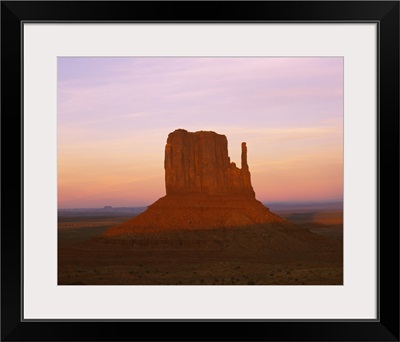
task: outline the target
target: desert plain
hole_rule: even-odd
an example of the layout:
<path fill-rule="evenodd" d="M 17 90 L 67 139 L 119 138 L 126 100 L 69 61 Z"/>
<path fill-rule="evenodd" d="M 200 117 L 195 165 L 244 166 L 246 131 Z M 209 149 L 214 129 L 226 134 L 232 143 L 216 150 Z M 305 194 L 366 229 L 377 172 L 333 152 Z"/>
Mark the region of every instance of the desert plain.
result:
<path fill-rule="evenodd" d="M 277 223 L 258 227 L 244 227 L 195 231 L 172 231 L 146 239 L 134 245 L 129 241 L 104 241 L 100 236 L 110 228 L 127 221 L 141 212 L 146 208 L 114 208 L 67 210 L 59 210 L 58 229 L 58 285 L 339 285 L 343 284 L 343 226 L 342 203 L 272 203 L 267 205 L 272 211 L 294 225 L 292 226 Z"/>

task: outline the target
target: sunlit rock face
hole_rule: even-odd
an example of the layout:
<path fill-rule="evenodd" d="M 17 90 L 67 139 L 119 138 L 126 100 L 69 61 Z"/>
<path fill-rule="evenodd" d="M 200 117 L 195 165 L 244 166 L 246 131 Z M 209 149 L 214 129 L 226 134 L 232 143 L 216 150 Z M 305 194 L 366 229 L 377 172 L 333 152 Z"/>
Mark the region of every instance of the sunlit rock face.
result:
<path fill-rule="evenodd" d="M 165 173 L 166 191 L 167 195 L 174 194 L 194 194 L 217 195 L 238 195 L 256 197 L 251 185 L 249 168 L 247 162 L 247 150 L 246 143 L 242 143 L 242 166 L 240 170 L 230 159 L 228 155 L 228 144 L 226 136 L 218 134 L 214 132 L 204 131 L 196 132 L 192 133 L 182 129 L 179 129 L 169 134 L 165 150 Z"/>
<path fill-rule="evenodd" d="M 128 238 L 135 234 L 154 233 L 173 230 L 230 228 L 240 228 L 269 223 L 286 221 L 272 212 L 255 198 L 255 193 L 252 187 L 249 168 L 247 161 L 247 148 L 246 143 L 242 142 L 241 169 L 231 162 L 228 153 L 228 144 L 226 136 L 209 131 L 189 132 L 183 129 L 178 129 L 168 135 L 165 151 L 165 158 L 164 162 L 165 174 L 166 195 L 148 207 L 146 211 L 128 221 L 105 232 L 102 236 L 109 237 Z"/>

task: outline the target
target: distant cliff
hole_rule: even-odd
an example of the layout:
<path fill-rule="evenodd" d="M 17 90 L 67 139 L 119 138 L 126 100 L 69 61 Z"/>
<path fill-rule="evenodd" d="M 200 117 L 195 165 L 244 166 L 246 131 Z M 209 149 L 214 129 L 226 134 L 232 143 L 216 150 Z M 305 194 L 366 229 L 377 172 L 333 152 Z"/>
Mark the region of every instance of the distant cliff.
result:
<path fill-rule="evenodd" d="M 247 162 L 247 150 L 246 143 L 242 143 L 242 164 L 240 170 L 230 159 L 228 155 L 227 138 L 223 135 L 218 134 L 214 132 L 204 131 L 196 132 L 192 133 L 182 129 L 179 129 L 169 134 L 165 150 L 165 175 L 166 191 L 167 195 L 172 194 L 185 194 L 189 193 L 196 194 L 221 195 L 239 195 L 255 197 L 255 194 L 251 185 L 249 168 Z"/>
<path fill-rule="evenodd" d="M 113 227 L 103 234 L 104 237 L 123 238 L 128 238 L 134 235 L 174 230 L 230 228 L 240 228 L 274 222 L 285 222 L 285 220 L 272 212 L 255 198 L 255 193 L 252 187 L 249 168 L 247 161 L 247 148 L 246 143 L 242 142 L 241 169 L 231 162 L 228 155 L 227 138 L 223 135 L 208 131 L 190 132 L 182 129 L 178 129 L 168 135 L 167 143 L 165 149 L 165 159 L 164 163 L 165 175 L 166 195 L 148 207 L 146 211 L 119 226 Z"/>

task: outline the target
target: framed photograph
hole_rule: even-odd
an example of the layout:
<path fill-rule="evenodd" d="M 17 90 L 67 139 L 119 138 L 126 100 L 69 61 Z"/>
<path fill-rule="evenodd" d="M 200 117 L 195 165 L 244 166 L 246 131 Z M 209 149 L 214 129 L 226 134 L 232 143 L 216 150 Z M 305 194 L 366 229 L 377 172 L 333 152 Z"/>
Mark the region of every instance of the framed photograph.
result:
<path fill-rule="evenodd" d="M 6 341 L 60 340 L 218 340 L 399 341 L 399 2 L 392 1 L 135 2 L 38 2 L 2 1 L 2 13 L 2 288 L 1 338 Z"/>

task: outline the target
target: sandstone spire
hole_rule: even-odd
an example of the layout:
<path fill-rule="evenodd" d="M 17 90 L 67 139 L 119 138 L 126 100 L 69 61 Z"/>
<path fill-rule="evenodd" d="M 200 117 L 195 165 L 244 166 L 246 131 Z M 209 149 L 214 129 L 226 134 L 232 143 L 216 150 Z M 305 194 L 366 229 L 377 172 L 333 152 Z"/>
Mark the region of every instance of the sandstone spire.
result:
<path fill-rule="evenodd" d="M 246 142 L 242 142 L 242 146 L 241 163 L 242 170 L 248 170 L 249 168 L 247 162 L 247 149 Z"/>

